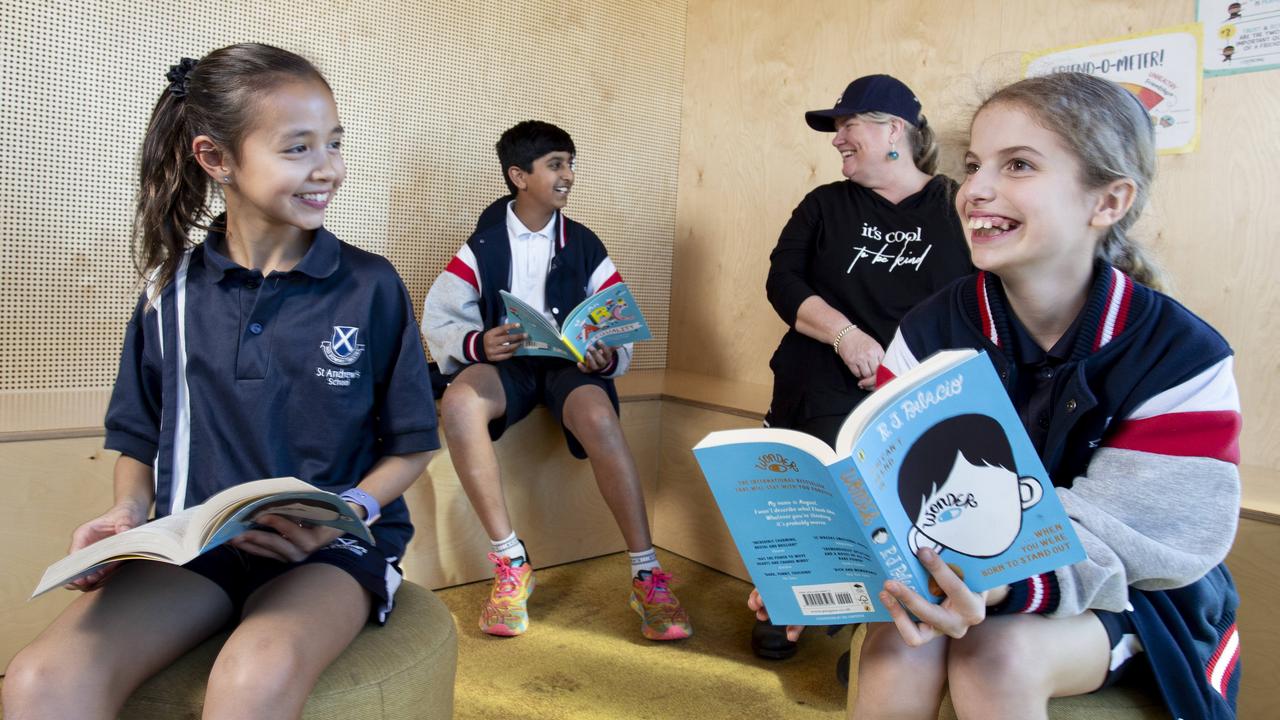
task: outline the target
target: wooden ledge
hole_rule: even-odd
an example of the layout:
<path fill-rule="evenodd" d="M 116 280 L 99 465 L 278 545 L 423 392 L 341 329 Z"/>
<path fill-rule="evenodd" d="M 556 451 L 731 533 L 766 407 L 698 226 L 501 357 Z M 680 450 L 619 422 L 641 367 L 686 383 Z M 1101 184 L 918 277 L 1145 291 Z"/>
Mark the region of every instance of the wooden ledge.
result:
<path fill-rule="evenodd" d="M 1240 466 L 1242 496 L 1241 501 L 1241 517 L 1277 524 L 1280 524 L 1280 471 L 1259 466 L 1244 465 Z"/>
<path fill-rule="evenodd" d="M 665 400 L 739 416 L 762 420 L 768 408 L 771 396 L 771 386 L 730 380 L 713 376 L 676 370 L 643 370 L 630 372 L 617 380 L 617 387 L 621 400 Z"/>

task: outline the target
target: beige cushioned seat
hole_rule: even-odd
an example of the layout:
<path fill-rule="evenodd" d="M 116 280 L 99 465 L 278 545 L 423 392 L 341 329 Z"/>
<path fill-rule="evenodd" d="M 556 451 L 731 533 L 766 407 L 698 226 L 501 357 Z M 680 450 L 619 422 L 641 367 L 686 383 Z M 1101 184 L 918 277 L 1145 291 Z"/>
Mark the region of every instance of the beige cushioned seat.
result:
<path fill-rule="evenodd" d="M 1097 693 L 1073 697 L 1052 699 L 1048 707 L 1050 720 L 1169 720 L 1168 712 L 1159 698 L 1135 688 L 1126 686 L 1122 683 Z M 851 682 L 856 682 L 857 672 L 857 658 L 866 626 L 858 628 L 852 644 L 853 661 L 850 672 Z M 939 720 L 958 720 L 949 696 L 944 699 L 939 715 Z"/>
<path fill-rule="evenodd" d="M 396 594 L 396 605 L 385 627 L 367 626 L 329 668 L 322 674 L 302 713 L 305 720 L 372 720 L 395 719 L 447 720 L 452 717 L 454 681 L 457 657 L 457 636 L 452 616 L 444 604 L 427 589 L 405 581 Z M 180 720 L 200 718 L 209 670 L 228 634 L 222 633 L 203 643 L 142 685 L 128 701 L 119 716 L 126 720 Z"/>

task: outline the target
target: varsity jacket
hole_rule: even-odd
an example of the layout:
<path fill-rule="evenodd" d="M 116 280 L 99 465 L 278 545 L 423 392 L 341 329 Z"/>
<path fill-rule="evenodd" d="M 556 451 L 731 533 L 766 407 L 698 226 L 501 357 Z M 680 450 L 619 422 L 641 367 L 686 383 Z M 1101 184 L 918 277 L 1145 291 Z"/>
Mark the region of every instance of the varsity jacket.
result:
<path fill-rule="evenodd" d="M 484 332 L 505 322 L 504 305 L 498 291 L 511 289 L 511 250 L 505 214 L 492 211 L 492 207 L 481 216 L 484 227 L 477 230 L 450 261 L 427 293 L 421 327 L 432 356 L 445 375 L 453 375 L 469 364 L 485 361 L 482 336 Z M 553 253 L 547 278 L 545 303 L 558 323 L 588 296 L 622 281 L 602 242 L 589 228 L 557 212 L 553 224 Z M 612 379 L 625 373 L 631 362 L 632 344 L 616 348 L 613 363 L 600 374 Z"/>
<path fill-rule="evenodd" d="M 1233 718 L 1239 679 L 1239 640 L 1234 621 L 1239 597 L 1223 561 L 1234 538 L 1239 509 L 1238 438 L 1241 419 L 1229 345 L 1216 331 L 1172 299 L 1136 282 L 1109 264 L 1098 261 L 1071 356 L 1053 380 L 1051 417 L 1042 459 L 1087 553 L 1087 560 L 1013 585 L 1008 599 L 990 612 L 1072 616 L 1090 609 L 1131 612 L 1164 700 L 1176 718 Z M 1009 343 L 1009 307 L 998 277 L 981 272 L 957 281 L 907 314 L 888 349 L 877 380 L 882 383 L 941 349 L 964 346 L 986 351 L 1007 388 L 1015 388 L 1017 367 Z"/>

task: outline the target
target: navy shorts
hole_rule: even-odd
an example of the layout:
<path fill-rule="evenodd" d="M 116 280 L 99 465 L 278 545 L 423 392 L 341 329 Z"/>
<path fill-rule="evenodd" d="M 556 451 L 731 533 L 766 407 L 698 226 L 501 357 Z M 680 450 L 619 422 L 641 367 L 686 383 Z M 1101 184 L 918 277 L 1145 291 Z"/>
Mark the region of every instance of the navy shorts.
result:
<path fill-rule="evenodd" d="M 1102 623 L 1107 633 L 1110 647 L 1110 660 L 1108 673 L 1103 683 L 1097 690 L 1108 688 L 1115 684 L 1130 671 L 1145 667 L 1149 667 L 1143 646 L 1138 638 L 1131 611 L 1113 612 L 1094 610 L 1094 614 Z"/>
<path fill-rule="evenodd" d="M 493 364 L 499 374 L 506 401 L 505 415 L 490 421 L 489 432 L 492 441 L 500 438 L 507 428 L 525 417 L 540 404 L 545 404 L 562 427 L 570 451 L 575 458 L 584 459 L 588 456 L 580 443 L 564 425 L 563 408 L 570 393 L 581 386 L 598 386 L 608 395 L 616 415 L 619 411 L 619 401 L 612 381 L 599 375 L 580 371 L 574 363 L 556 358 L 538 357 L 516 357 Z"/>
<path fill-rule="evenodd" d="M 336 566 L 354 578 L 374 598 L 370 618 L 379 624 L 384 624 L 394 604 L 394 595 L 402 580 L 402 573 L 380 550 L 351 535 L 344 535 L 297 563 L 286 563 L 244 552 L 228 544 L 220 546 L 182 566 L 212 581 L 224 591 L 232 602 L 234 618 L 240 618 L 246 601 L 258 589 L 272 580 L 299 566 L 318 563 Z"/>

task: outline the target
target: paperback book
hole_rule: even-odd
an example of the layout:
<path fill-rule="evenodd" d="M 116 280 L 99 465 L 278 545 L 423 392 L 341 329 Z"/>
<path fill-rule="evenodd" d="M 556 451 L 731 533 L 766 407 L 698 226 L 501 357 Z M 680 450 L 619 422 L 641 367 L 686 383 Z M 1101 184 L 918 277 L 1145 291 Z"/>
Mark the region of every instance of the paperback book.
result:
<path fill-rule="evenodd" d="M 501 290 L 509 322 L 518 322 L 527 336 L 515 355 L 550 356 L 582 363 L 585 349 L 597 340 L 613 347 L 652 338 L 649 326 L 625 283 L 615 283 L 588 297 L 565 317 L 562 331 L 537 310 L 510 293 Z"/>
<path fill-rule="evenodd" d="M 833 448 L 811 436 L 796 431 L 771 428 L 711 432 L 693 450 L 745 564 L 775 624 L 828 625 L 891 620 L 878 595 L 886 579 L 897 580 L 937 603 L 943 597 L 915 556 L 921 548 L 932 547 L 974 592 L 981 592 L 1083 560 L 1086 556 L 1047 474 L 987 356 L 972 349 L 940 352 L 872 393 L 845 419 Z"/>

